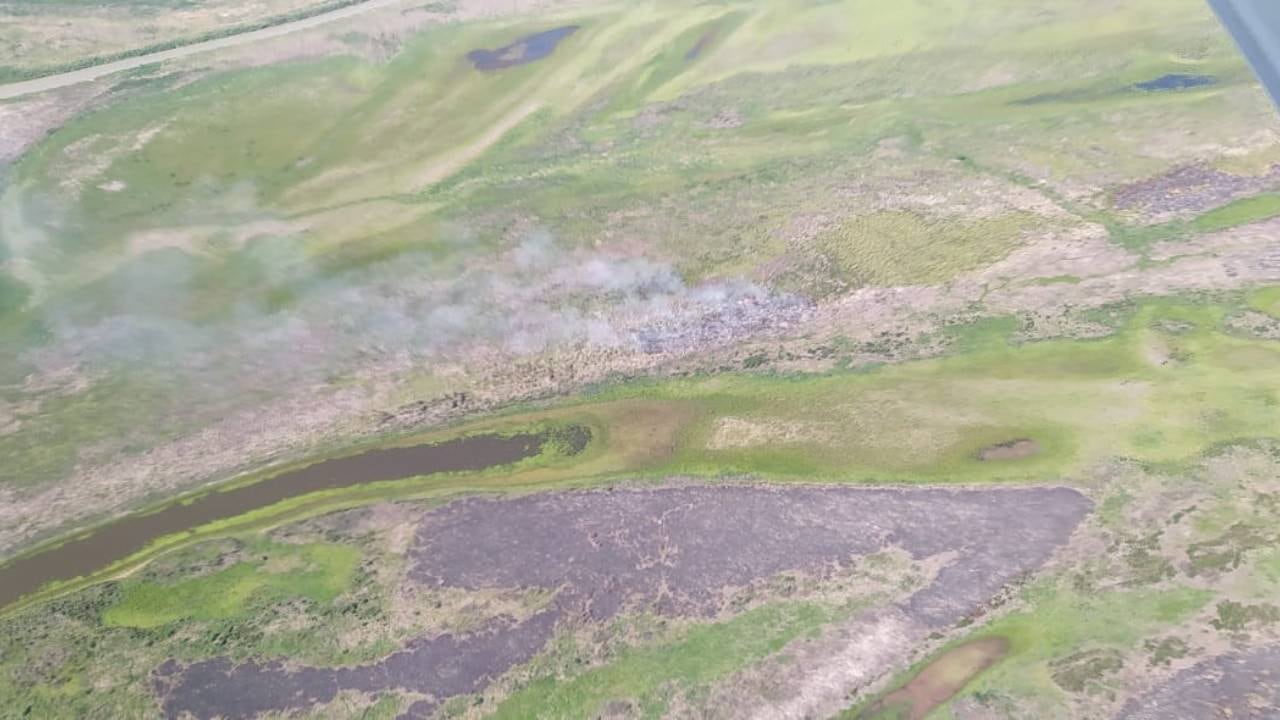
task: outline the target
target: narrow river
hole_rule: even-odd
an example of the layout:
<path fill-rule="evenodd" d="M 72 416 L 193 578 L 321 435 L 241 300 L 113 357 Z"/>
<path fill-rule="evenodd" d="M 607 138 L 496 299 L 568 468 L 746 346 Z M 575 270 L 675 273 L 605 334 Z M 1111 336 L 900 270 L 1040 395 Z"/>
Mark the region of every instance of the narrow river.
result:
<path fill-rule="evenodd" d="M 0 566 L 0 608 L 7 605 L 51 582 L 71 579 L 98 571 L 145 548 L 153 540 L 220 520 L 228 519 L 284 500 L 319 491 L 446 472 L 475 471 L 511 464 L 539 453 L 548 436 L 528 433 L 509 436 L 478 435 L 431 445 L 380 449 L 346 457 L 331 459 L 269 477 L 258 482 L 221 491 L 213 491 L 184 502 L 174 502 L 155 511 L 128 516 L 104 525 L 84 536 Z M 569 434 L 569 452 L 580 452 L 590 439 L 590 430 L 576 426 Z"/>

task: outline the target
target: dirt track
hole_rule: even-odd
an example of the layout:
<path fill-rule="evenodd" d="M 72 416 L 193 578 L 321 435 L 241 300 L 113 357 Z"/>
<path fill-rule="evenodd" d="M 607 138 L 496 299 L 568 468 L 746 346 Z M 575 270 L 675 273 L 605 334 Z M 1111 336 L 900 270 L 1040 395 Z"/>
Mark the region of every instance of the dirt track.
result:
<path fill-rule="evenodd" d="M 368 11 L 401 3 L 404 0 L 368 0 L 359 4 L 341 8 L 325 13 L 269 27 L 120 60 L 77 70 L 15 83 L 0 85 L 0 101 L 91 81 L 113 74 L 151 64 L 190 56 L 214 50 L 228 48 L 284 35 L 364 13 Z"/>

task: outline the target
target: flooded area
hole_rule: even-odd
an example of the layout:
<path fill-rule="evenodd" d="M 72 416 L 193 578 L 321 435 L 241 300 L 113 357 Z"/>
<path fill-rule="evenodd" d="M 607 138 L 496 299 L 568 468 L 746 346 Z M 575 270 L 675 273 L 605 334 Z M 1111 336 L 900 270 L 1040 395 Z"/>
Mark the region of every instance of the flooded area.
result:
<path fill-rule="evenodd" d="M 1140 90 L 1149 91 L 1180 90 L 1206 86 L 1216 83 L 1216 78 L 1209 75 L 1179 74 L 1167 74 L 1149 81 L 1137 83 L 1134 87 Z"/>
<path fill-rule="evenodd" d="M 488 71 L 499 70 L 529 63 L 542 59 L 550 55 L 562 41 L 579 29 L 575 24 L 548 30 L 523 37 L 508 45 L 494 50 L 484 49 L 473 50 L 467 56 L 477 70 Z"/>
<path fill-rule="evenodd" d="M 327 460 L 273 476 L 259 482 L 222 491 L 215 491 L 147 513 L 124 517 L 76 539 L 20 559 L 0 567 L 0 608 L 50 582 L 88 575 L 145 548 L 153 540 L 219 520 L 227 519 L 292 498 L 314 492 L 446 472 L 475 471 L 510 464 L 537 454 L 549 437 L 542 434 L 525 433 L 508 436 L 478 435 L 431 445 L 378 449 L 351 456 Z M 591 431 L 575 426 L 568 435 L 569 450 L 576 453 L 587 445 Z"/>
<path fill-rule="evenodd" d="M 977 640 L 963 644 L 944 653 L 926 666 L 906 684 L 885 696 L 857 717 L 864 718 L 892 717 L 906 720 L 922 720 L 934 709 L 950 699 L 972 680 L 1007 654 L 1009 647 L 1008 641 L 998 637 Z"/>

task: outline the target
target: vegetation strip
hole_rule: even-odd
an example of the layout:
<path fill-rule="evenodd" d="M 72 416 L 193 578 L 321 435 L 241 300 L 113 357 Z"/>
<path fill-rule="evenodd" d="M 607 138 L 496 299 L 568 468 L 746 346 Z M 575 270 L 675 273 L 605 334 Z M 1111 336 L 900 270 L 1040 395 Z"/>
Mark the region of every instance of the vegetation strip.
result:
<path fill-rule="evenodd" d="M 558 409 L 528 410 L 460 429 L 471 434 L 518 423 L 585 423 L 591 426 L 596 450 L 534 474 L 476 475 L 432 486 L 436 492 L 591 484 L 616 473 L 719 475 L 745 472 L 780 480 L 809 479 L 869 482 L 1052 482 L 1119 453 L 1146 462 L 1183 462 L 1216 445 L 1274 434 L 1271 411 L 1280 359 L 1273 342 L 1224 328 L 1226 321 L 1254 304 L 1269 307 L 1266 291 L 1234 301 L 1154 300 L 1116 307 L 1099 316 L 1116 325 L 1112 336 L 1095 340 L 1061 340 L 1009 345 L 1016 326 L 1009 318 L 954 329 L 957 355 L 861 371 L 841 371 L 809 376 L 746 374 L 626 383 L 602 388 Z M 421 496 L 423 485 L 407 481 L 360 485 L 301 496 L 201 527 L 199 537 L 279 522 L 284 519 L 391 498 Z M 103 571 L 115 573 L 164 548 L 191 542 L 196 537 L 180 528 L 133 558 Z M 1008 459 L 982 459 L 984 450 L 1016 440 L 1034 441 L 1036 452 L 1014 452 Z M 64 586 L 51 586 L 36 597 L 47 597 L 110 575 L 96 573 Z M 1103 436 L 1092 430 L 1106 417 L 1112 430 Z M 1183 422 L 1184 413 L 1214 421 Z M 1116 406 L 1130 408 L 1124 417 L 1113 415 Z"/>

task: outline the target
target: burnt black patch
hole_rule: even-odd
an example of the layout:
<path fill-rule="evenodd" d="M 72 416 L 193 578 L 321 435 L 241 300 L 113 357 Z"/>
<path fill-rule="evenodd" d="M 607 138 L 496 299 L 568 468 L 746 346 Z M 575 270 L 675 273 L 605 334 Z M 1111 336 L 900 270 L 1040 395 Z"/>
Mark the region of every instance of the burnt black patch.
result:
<path fill-rule="evenodd" d="M 494 673 L 531 659 L 549 639 L 563 608 L 555 605 L 515 625 L 499 618 L 477 633 L 459 636 L 449 634 L 413 642 L 378 663 L 347 668 L 287 668 L 280 662 L 257 663 L 253 661 L 236 665 L 225 659 L 196 663 L 182 670 L 170 660 L 157 670 L 152 684 L 164 700 L 162 704 L 166 717 L 224 718 L 228 720 L 256 717 L 266 712 L 299 710 L 332 701 L 340 690 L 353 689 L 375 694 L 394 688 L 413 689 L 430 695 L 436 700 L 420 701 L 410 708 L 414 715 L 428 716 L 441 699 L 480 690 Z"/>
<path fill-rule="evenodd" d="M 1153 720 L 1167 718 L 1227 717 L 1257 719 L 1276 718 L 1276 708 L 1280 707 L 1280 646 L 1272 646 L 1209 659 L 1179 672 L 1145 695 L 1126 704 L 1118 716 L 1123 720 Z"/>
<path fill-rule="evenodd" d="M 1123 186 L 1114 190 L 1112 196 L 1113 205 L 1118 209 L 1146 214 L 1175 213 L 1198 213 L 1227 204 L 1237 199 L 1273 189 L 1280 184 L 1280 165 L 1274 166 L 1266 173 L 1255 176 L 1243 176 L 1226 173 L 1205 164 L 1192 164 L 1178 167 L 1159 175 Z"/>
<path fill-rule="evenodd" d="M 1079 493 L 1062 487 L 989 490 L 879 489 L 821 486 L 696 485 L 667 488 L 562 492 L 507 499 L 467 498 L 426 513 L 411 550 L 411 580 L 427 585 L 475 590 L 491 588 L 540 588 L 557 594 L 549 606 L 525 621 L 497 618 L 478 633 L 418 639 L 378 663 L 348 668 L 290 668 L 274 662 L 234 665 L 222 658 L 182 667 L 170 661 L 156 671 L 153 682 L 166 716 L 249 718 L 268 711 L 292 711 L 327 702 L 345 688 L 374 694 L 402 690 L 427 695 L 405 717 L 426 717 L 446 698 L 483 689 L 491 680 L 538 654 L 562 620 L 601 624 L 629 609 L 642 608 L 667 616 L 708 616 L 721 609 L 725 589 L 742 588 L 792 570 L 823 576 L 857 563 L 864 556 L 895 547 L 918 559 L 951 555 L 932 583 L 899 603 L 898 608 L 924 627 L 941 628 L 963 619 L 1015 578 L 1037 568 L 1071 533 L 1092 504 Z"/>

